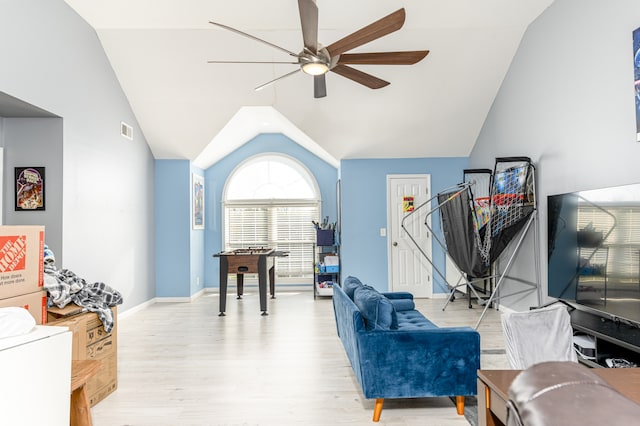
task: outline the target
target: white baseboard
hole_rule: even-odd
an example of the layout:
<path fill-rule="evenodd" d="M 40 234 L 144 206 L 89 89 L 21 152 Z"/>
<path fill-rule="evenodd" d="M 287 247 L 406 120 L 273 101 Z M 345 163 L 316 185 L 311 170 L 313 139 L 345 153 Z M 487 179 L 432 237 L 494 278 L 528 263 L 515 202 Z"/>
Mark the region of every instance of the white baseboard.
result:
<path fill-rule="evenodd" d="M 190 296 L 186 297 L 156 297 L 149 300 L 124 311 L 118 313 L 118 320 L 125 319 L 129 316 L 156 303 L 188 303 L 203 295 L 203 294 L 208 290 L 204 288 Z"/>
<path fill-rule="evenodd" d="M 431 298 L 434 299 L 446 299 L 449 295 L 449 293 L 433 293 Z"/>
<path fill-rule="evenodd" d="M 134 314 L 135 313 L 140 311 L 156 303 L 155 298 L 154 298 L 147 301 L 128 309 L 125 311 L 118 311 L 117 316 L 118 320 L 126 319 L 128 317 Z"/>
<path fill-rule="evenodd" d="M 498 311 L 504 313 L 511 313 L 520 312 L 513 309 L 507 307 L 501 304 L 499 305 L 498 306 Z"/>
<path fill-rule="evenodd" d="M 190 300 L 195 300 L 197 298 L 201 296 L 205 293 L 205 288 L 202 288 L 197 292 L 192 295 L 191 296 Z"/>

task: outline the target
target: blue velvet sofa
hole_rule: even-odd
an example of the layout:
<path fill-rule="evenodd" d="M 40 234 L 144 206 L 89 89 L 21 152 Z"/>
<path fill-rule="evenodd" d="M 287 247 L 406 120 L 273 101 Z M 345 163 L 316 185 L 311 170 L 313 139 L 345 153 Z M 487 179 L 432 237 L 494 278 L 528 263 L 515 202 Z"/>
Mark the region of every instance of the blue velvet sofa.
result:
<path fill-rule="evenodd" d="M 356 277 L 347 277 L 341 286 L 334 286 L 333 303 L 338 333 L 365 398 L 376 398 L 373 421 L 379 421 L 385 398 L 456 397 L 457 414 L 464 415 L 464 396 L 476 395 L 477 390 L 477 371 L 480 367 L 480 336 L 478 332 L 468 327 L 439 328 L 416 310 L 412 294 L 407 292 L 380 293 L 374 288 L 363 284 Z"/>

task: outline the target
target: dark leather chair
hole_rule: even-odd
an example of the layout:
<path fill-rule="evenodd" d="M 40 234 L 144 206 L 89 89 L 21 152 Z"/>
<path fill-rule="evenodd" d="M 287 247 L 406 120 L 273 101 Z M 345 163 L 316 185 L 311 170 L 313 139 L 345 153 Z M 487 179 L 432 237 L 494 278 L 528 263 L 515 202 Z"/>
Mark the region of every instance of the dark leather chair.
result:
<path fill-rule="evenodd" d="M 574 425 L 579 426 L 626 425 L 640 424 L 640 405 L 622 395 L 605 381 L 581 364 L 566 361 L 562 362 L 547 362 L 533 365 L 518 375 L 510 387 L 507 408 L 507 426 L 569 426 Z"/>

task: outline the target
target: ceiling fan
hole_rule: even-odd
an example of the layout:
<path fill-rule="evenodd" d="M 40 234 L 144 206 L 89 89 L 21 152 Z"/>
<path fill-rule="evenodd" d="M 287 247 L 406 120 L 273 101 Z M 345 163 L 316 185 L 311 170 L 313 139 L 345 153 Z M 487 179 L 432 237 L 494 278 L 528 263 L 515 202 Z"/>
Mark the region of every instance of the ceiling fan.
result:
<path fill-rule="evenodd" d="M 429 50 L 368 53 L 344 53 L 360 46 L 398 30 L 403 26 L 406 16 L 404 8 L 398 10 L 325 47 L 318 43 L 318 8 L 314 0 L 298 0 L 304 47 L 300 53 L 296 53 L 254 36 L 223 24 L 209 21 L 209 23 L 252 39 L 280 50 L 295 58 L 296 62 L 246 61 L 220 61 L 212 60 L 208 63 L 251 63 L 274 64 L 297 64 L 299 68 L 259 86 L 254 90 L 259 90 L 277 81 L 301 71 L 314 77 L 314 98 L 321 98 L 327 96 L 325 74 L 330 71 L 363 85 L 372 89 L 378 89 L 391 84 L 374 76 L 346 65 L 409 65 L 417 63 L 428 54 Z"/>

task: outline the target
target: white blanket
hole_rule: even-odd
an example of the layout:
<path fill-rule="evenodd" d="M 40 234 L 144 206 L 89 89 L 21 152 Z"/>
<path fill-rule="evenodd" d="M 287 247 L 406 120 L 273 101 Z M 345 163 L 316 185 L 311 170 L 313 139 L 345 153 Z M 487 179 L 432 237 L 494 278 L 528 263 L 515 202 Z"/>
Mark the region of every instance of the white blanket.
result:
<path fill-rule="evenodd" d="M 501 316 L 508 360 L 513 369 L 525 369 L 534 364 L 547 361 L 572 361 L 577 362 L 577 356 L 573 347 L 573 332 L 567 307 L 562 304 L 555 304 L 548 307 L 524 312 L 506 313 Z"/>
<path fill-rule="evenodd" d="M 36 323 L 32 315 L 25 309 L 21 307 L 7 307 L 3 308 L 0 308 L 0 338 L 16 336 L 28 333 L 35 327 Z"/>

